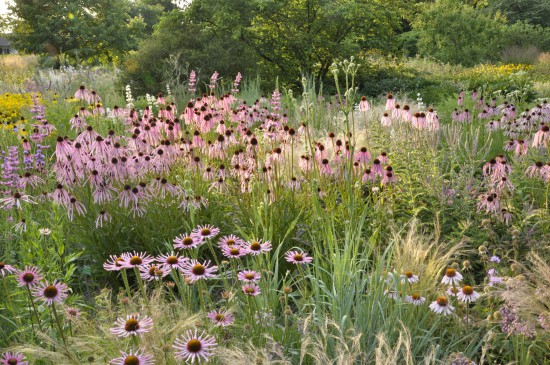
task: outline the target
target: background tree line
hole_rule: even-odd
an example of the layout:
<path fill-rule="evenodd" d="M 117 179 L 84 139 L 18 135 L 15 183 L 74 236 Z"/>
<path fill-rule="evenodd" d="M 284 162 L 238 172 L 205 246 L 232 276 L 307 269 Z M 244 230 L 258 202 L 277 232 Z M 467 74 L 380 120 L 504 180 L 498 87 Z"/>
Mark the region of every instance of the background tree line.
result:
<path fill-rule="evenodd" d="M 242 72 L 248 75 L 260 75 L 265 82 L 274 83 L 277 76 L 282 83 L 297 84 L 304 74 L 322 81 L 328 77 L 329 68 L 334 60 L 375 51 L 386 55 L 425 56 L 432 57 L 439 61 L 468 66 L 483 62 L 499 61 L 515 47 L 520 55 L 527 50 L 550 51 L 550 2 L 546 0 L 472 0 L 459 2 L 455 0 L 416 1 L 376 0 L 194 0 L 182 8 L 168 0 L 14 0 L 10 15 L 4 18 L 2 23 L 13 32 L 10 37 L 17 48 L 23 51 L 48 55 L 54 65 L 115 63 L 123 69 L 123 82 L 130 82 L 141 92 L 163 89 L 167 81 L 184 83 L 191 68 L 197 70 L 203 75 L 209 75 L 215 71 L 227 76 Z"/>

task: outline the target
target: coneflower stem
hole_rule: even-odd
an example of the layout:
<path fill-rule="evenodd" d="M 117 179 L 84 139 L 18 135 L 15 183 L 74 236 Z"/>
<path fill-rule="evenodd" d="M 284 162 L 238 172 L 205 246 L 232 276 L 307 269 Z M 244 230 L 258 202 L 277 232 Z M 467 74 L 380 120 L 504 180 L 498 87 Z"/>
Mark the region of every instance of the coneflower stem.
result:
<path fill-rule="evenodd" d="M 38 314 L 38 313 L 31 295 L 30 287 L 28 285 L 26 286 L 29 299 L 30 302 L 37 320 L 37 323 L 39 328 L 42 333 L 43 331 L 41 324 Z M 31 319 L 32 317 L 32 312 L 31 314 Z M 31 322 L 32 324 L 32 319 Z"/>
<path fill-rule="evenodd" d="M 151 316 L 151 311 L 148 298 L 144 284 L 140 275 L 139 268 L 138 270 L 137 266 L 134 266 L 134 271 L 136 275 L 140 290 L 140 292 L 141 292 L 148 311 Z"/>
<path fill-rule="evenodd" d="M 130 299 L 131 295 L 131 293 L 130 288 L 126 271 L 126 269 L 122 269 L 121 272 L 121 273 L 125 287 L 128 298 Z"/>
<path fill-rule="evenodd" d="M 55 302 L 52 302 L 51 309 L 56 323 L 58 328 L 59 333 L 65 346 L 66 347 L 67 347 L 67 343 L 64 332 L 63 331 L 59 317 L 58 318 L 57 312 L 55 306 Z"/>

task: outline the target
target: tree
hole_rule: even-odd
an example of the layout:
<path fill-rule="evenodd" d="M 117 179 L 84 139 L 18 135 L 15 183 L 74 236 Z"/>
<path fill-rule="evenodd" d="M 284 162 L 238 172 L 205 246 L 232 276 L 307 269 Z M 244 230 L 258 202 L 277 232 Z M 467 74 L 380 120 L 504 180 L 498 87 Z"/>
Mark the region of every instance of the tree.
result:
<path fill-rule="evenodd" d="M 65 60 L 74 63 L 99 61 L 112 62 L 134 46 L 128 11 L 128 0 L 15 0 L 9 8 L 11 12 L 10 25 L 13 31 L 10 37 L 17 49 L 40 54 L 48 54 L 56 58 L 58 67 Z"/>
<path fill-rule="evenodd" d="M 436 0 L 435 2 L 419 4 L 421 10 L 413 23 L 413 28 L 418 34 L 418 49 L 420 54 L 432 56 L 440 61 L 469 66 L 484 61 L 490 61 L 499 59 L 502 46 L 505 26 L 505 19 L 497 14 L 496 15 L 484 10 L 477 10 L 471 5 L 456 2 L 452 0 Z"/>
<path fill-rule="evenodd" d="M 389 50 L 392 37 L 400 26 L 403 7 L 407 2 L 391 0 L 387 1 L 367 0 L 235 0 L 221 2 L 217 0 L 194 0 L 189 9 L 192 18 L 233 34 L 235 40 L 243 43 L 257 54 L 264 73 L 271 76 L 278 75 L 291 82 L 298 82 L 303 74 L 322 79 L 326 77 L 330 66 L 336 58 L 346 58 L 365 48 L 374 48 L 385 51 Z"/>

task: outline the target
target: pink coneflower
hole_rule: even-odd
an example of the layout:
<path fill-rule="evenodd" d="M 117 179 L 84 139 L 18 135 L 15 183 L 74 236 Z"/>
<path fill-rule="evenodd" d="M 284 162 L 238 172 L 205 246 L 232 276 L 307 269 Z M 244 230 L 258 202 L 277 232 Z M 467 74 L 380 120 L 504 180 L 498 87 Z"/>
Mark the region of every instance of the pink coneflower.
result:
<path fill-rule="evenodd" d="M 61 303 L 67 296 L 68 287 L 63 283 L 55 281 L 50 285 L 47 280 L 45 283 L 39 283 L 33 287 L 33 294 L 37 300 L 43 300 L 44 304 L 51 305 L 55 302 Z"/>
<path fill-rule="evenodd" d="M 122 356 L 114 359 L 109 362 L 112 365 L 154 365 L 154 356 L 146 354 L 143 349 L 139 349 L 135 351 L 131 350 L 127 353 L 123 351 L 120 351 Z"/>
<path fill-rule="evenodd" d="M 496 193 L 489 193 L 483 195 L 479 197 L 479 202 L 478 200 L 477 207 L 478 211 L 485 210 L 486 213 L 493 213 L 497 214 L 499 212 L 501 205 L 500 207 L 500 202 Z"/>
<path fill-rule="evenodd" d="M 185 277 L 189 278 L 190 282 L 192 283 L 198 280 L 216 277 L 216 273 L 218 268 L 217 266 L 209 266 L 211 261 L 206 261 L 201 263 L 197 260 L 193 259 L 186 262 L 183 266 L 182 272 Z"/>
<path fill-rule="evenodd" d="M 220 231 L 219 229 L 213 226 L 209 225 L 205 225 L 203 226 L 199 226 L 192 231 L 191 236 L 193 236 L 201 240 L 210 239 L 216 236 Z"/>
<path fill-rule="evenodd" d="M 449 315 L 454 311 L 454 307 L 450 305 L 448 300 L 445 296 L 440 296 L 435 301 L 430 304 L 429 308 L 436 313 L 441 314 L 445 316 Z"/>
<path fill-rule="evenodd" d="M 66 315 L 69 320 L 76 319 L 81 316 L 81 312 L 76 308 L 70 307 L 66 307 L 65 312 Z"/>
<path fill-rule="evenodd" d="M 151 318 L 147 316 L 142 317 L 138 314 L 131 314 L 126 316 L 126 319 L 122 318 L 118 318 L 114 323 L 115 327 L 111 328 L 110 332 L 115 335 L 121 337 L 135 336 L 137 335 L 141 336 L 143 333 L 147 333 L 151 330 L 153 326 L 153 322 Z"/>
<path fill-rule="evenodd" d="M 119 271 L 123 269 L 125 267 L 121 264 L 124 260 L 122 257 L 114 255 L 110 255 L 110 258 L 105 262 L 103 266 L 106 271 Z"/>
<path fill-rule="evenodd" d="M 43 277 L 39 269 L 35 267 L 31 266 L 26 266 L 24 270 L 17 271 L 17 280 L 19 286 L 26 286 L 31 288 L 37 284 Z"/>
<path fill-rule="evenodd" d="M 401 279 L 404 281 L 406 281 L 411 284 L 414 283 L 416 283 L 419 279 L 417 275 L 410 271 L 406 271 L 402 276 L 401 274 Z"/>
<path fill-rule="evenodd" d="M 248 252 L 247 248 L 239 245 L 235 245 L 231 247 L 226 246 L 222 248 L 222 253 L 225 257 L 232 258 L 238 258 L 244 256 L 248 254 Z"/>
<path fill-rule="evenodd" d="M 220 249 L 223 249 L 227 247 L 230 248 L 236 246 L 242 246 L 246 243 L 242 239 L 234 235 L 230 235 L 228 236 L 224 236 L 218 241 L 218 245 Z"/>
<path fill-rule="evenodd" d="M 246 284 L 242 286 L 242 290 L 244 293 L 245 294 L 251 296 L 256 296 L 260 294 L 261 294 L 261 292 L 260 288 L 257 284 L 253 283 L 246 283 Z"/>
<path fill-rule="evenodd" d="M 252 255 L 260 255 L 258 254 L 269 252 L 272 248 L 271 242 L 269 241 L 262 242 L 261 238 L 260 240 L 253 240 L 247 243 L 246 245 L 248 253 Z"/>
<path fill-rule="evenodd" d="M 313 261 L 313 257 L 308 256 L 308 254 L 304 252 L 294 251 L 290 251 L 285 254 L 285 257 L 286 261 L 295 264 L 304 264 L 309 263 Z"/>
<path fill-rule="evenodd" d="M 459 291 L 457 295 L 458 299 L 462 301 L 463 302 L 473 302 L 477 300 L 480 296 L 480 294 L 474 291 L 473 287 L 468 285 L 466 285 Z"/>
<path fill-rule="evenodd" d="M 217 326 L 224 327 L 228 326 L 234 323 L 235 319 L 232 313 L 228 311 L 212 311 L 207 314 L 207 317 L 211 319 L 213 323 Z"/>
<path fill-rule="evenodd" d="M 445 274 L 441 282 L 447 285 L 456 285 L 460 283 L 460 280 L 461 282 L 463 278 L 462 276 L 459 272 L 452 268 L 448 268 L 445 272 Z"/>
<path fill-rule="evenodd" d="M 173 253 L 160 255 L 156 257 L 156 261 L 160 264 L 161 264 L 173 270 L 176 269 L 180 270 L 182 269 L 185 262 L 189 260 L 187 257 L 182 257 L 178 255 L 180 254 L 175 253 L 171 252 Z"/>
<path fill-rule="evenodd" d="M 150 264 L 154 262 L 154 258 L 144 252 L 140 253 L 134 251 L 133 253 L 124 253 L 120 256 L 124 259 L 120 264 L 125 268 L 132 268 Z"/>
<path fill-rule="evenodd" d="M 176 248 L 183 249 L 189 249 L 194 248 L 198 246 L 203 243 L 202 239 L 199 237 L 193 235 L 183 234 L 182 234 L 178 236 L 173 240 L 175 249 Z"/>
<path fill-rule="evenodd" d="M 2 355 L 2 358 L 0 358 L 0 364 L 7 365 L 26 365 L 30 364 L 26 361 L 22 361 L 24 360 L 24 355 L 20 353 L 11 352 L 7 352 Z"/>
<path fill-rule="evenodd" d="M 149 264 L 139 266 L 140 276 L 143 280 L 147 281 L 160 280 L 170 274 L 171 268 L 163 265 Z"/>
<path fill-rule="evenodd" d="M 3 261 L 0 261 L 0 273 L 2 276 L 3 277 L 12 273 L 16 272 L 16 269 L 13 267 L 4 263 Z"/>
<path fill-rule="evenodd" d="M 415 305 L 420 305 L 424 303 L 426 299 L 418 294 L 416 293 L 411 294 L 413 295 L 407 296 L 405 298 L 405 302 L 414 304 Z"/>
<path fill-rule="evenodd" d="M 175 355 L 176 359 L 192 363 L 196 360 L 199 362 L 203 360 L 207 362 L 212 355 L 213 357 L 213 352 L 217 346 L 215 338 L 203 332 L 199 335 L 197 330 L 193 331 L 188 329 L 186 335 L 176 339 L 174 343 Z"/>
<path fill-rule="evenodd" d="M 261 277 L 261 273 L 251 270 L 246 270 L 238 273 L 238 278 L 240 281 L 247 282 L 251 283 L 259 281 Z"/>

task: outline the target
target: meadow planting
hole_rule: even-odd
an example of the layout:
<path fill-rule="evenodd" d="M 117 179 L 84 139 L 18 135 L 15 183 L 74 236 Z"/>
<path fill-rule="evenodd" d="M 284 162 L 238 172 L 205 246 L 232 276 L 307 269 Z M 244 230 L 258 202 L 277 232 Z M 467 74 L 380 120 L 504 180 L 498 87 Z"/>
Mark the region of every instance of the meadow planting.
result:
<path fill-rule="evenodd" d="M 264 91 L 251 75 L 204 75 L 190 69 L 184 82 L 136 96 L 131 85 L 118 89 L 112 81 L 116 71 L 104 69 L 63 68 L 59 71 L 36 69 L 17 78 L 17 66 L 0 85 L 0 227 L 0 364 L 103 364 L 124 365 L 183 364 L 548 364 L 550 331 L 550 106 L 545 95 L 531 89 L 533 65 L 479 66 L 452 70 L 441 94 L 431 86 L 426 93 L 384 93 L 372 98 L 358 92 L 357 78 L 363 67 L 354 58 L 331 65 L 334 93 L 326 93 L 310 79 L 304 77 L 301 88 L 280 86 Z M 422 69 L 419 58 L 406 67 Z"/>

